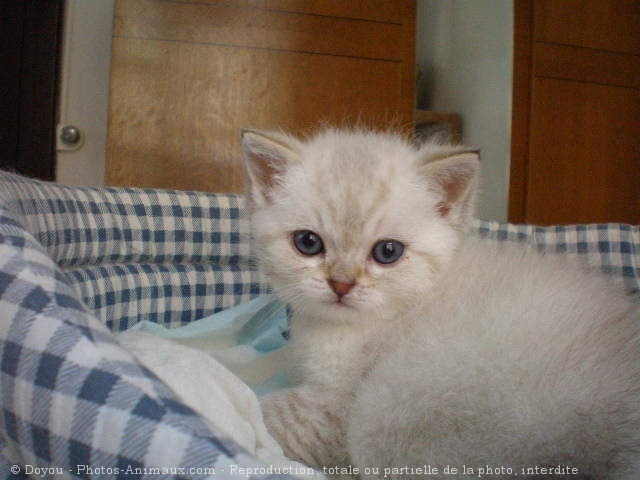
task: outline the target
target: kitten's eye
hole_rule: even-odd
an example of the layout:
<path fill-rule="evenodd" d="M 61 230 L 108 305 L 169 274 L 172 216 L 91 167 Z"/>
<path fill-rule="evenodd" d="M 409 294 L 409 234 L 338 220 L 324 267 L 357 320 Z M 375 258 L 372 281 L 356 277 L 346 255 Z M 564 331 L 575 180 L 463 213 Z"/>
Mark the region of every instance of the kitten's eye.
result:
<path fill-rule="evenodd" d="M 396 262 L 403 255 L 404 249 L 404 245 L 400 242 L 393 240 L 382 240 L 375 244 L 372 250 L 372 256 L 374 260 L 381 264 L 390 264 Z"/>
<path fill-rule="evenodd" d="M 293 233 L 293 238 L 294 244 L 300 253 L 310 256 L 316 255 L 324 251 L 324 247 L 323 242 L 320 236 L 313 232 L 308 230 L 301 230 Z"/>

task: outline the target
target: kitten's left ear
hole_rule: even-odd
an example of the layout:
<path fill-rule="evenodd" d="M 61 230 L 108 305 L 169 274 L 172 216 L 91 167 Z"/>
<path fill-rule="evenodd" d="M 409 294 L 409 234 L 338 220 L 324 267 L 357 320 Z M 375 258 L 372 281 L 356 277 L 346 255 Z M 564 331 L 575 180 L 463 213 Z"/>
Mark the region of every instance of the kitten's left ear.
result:
<path fill-rule="evenodd" d="M 421 172 L 427 180 L 429 185 L 441 198 L 436 205 L 436 209 L 439 215 L 447 219 L 455 228 L 463 228 L 468 224 L 472 216 L 480 168 L 479 152 L 475 150 L 460 150 L 434 160 L 429 161 L 420 168 Z"/>
<path fill-rule="evenodd" d="M 293 138 L 286 135 L 273 132 L 264 132 L 256 130 L 242 129 L 241 134 L 241 141 L 244 161 L 246 169 L 247 184 L 247 194 L 251 203 L 255 206 L 263 206 L 270 203 L 273 190 L 277 182 L 289 165 L 299 162 L 300 148 L 299 142 Z"/>

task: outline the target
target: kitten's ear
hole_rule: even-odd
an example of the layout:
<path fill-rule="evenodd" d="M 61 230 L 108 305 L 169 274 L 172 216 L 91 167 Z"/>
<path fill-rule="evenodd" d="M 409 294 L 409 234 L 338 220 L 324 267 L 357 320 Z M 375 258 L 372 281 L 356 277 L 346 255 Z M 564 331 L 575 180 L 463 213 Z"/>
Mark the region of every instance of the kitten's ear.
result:
<path fill-rule="evenodd" d="M 436 206 L 438 214 L 449 221 L 455 228 L 463 228 L 468 224 L 473 213 L 475 197 L 480 167 L 479 154 L 478 150 L 459 150 L 440 158 L 429 161 L 421 167 L 421 172 L 427 180 L 429 185 L 441 197 Z"/>
<path fill-rule="evenodd" d="M 283 134 L 246 129 L 242 129 L 241 134 L 241 140 L 244 163 L 245 163 L 247 182 L 247 192 L 250 202 L 255 206 L 263 206 L 270 202 L 272 191 L 277 182 L 289 165 L 299 162 L 300 145 L 296 140 Z"/>

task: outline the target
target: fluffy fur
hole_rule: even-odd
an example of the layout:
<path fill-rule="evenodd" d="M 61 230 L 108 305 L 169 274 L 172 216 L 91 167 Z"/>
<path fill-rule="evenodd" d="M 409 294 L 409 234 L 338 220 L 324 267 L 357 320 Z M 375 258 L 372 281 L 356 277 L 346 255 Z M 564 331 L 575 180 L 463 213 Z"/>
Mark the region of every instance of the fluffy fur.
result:
<path fill-rule="evenodd" d="M 383 478 L 384 469 L 428 465 L 443 467 L 506 467 L 570 465 L 581 473 L 567 478 L 622 479 L 640 478 L 640 320 L 637 307 L 598 275 L 583 272 L 561 258 L 544 256 L 523 246 L 468 238 L 465 231 L 472 213 L 479 167 L 478 154 L 457 147 L 429 144 L 416 148 L 395 134 L 327 130 L 303 141 L 283 134 L 245 131 L 242 140 L 247 173 L 253 234 L 262 267 L 277 293 L 293 307 L 291 359 L 297 386 L 265 397 L 262 402 L 266 424 L 289 456 L 315 466 L 355 465 L 363 478 Z M 390 238 L 405 245 L 404 255 L 394 264 L 381 265 L 372 258 L 372 245 Z M 313 230 L 324 241 L 324 253 L 310 256 L 298 253 L 292 241 L 294 231 Z M 331 287 L 331 282 L 354 284 L 342 298 Z M 395 478 L 415 478 L 410 473 L 399 471 Z"/>

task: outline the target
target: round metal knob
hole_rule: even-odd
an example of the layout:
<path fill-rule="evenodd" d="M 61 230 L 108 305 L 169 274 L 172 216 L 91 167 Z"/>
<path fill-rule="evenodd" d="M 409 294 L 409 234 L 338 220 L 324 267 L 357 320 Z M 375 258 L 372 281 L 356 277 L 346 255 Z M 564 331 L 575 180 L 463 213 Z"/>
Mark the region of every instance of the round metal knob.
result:
<path fill-rule="evenodd" d="M 60 132 L 60 138 L 62 142 L 66 145 L 70 146 L 74 146 L 78 144 L 81 139 L 81 134 L 80 130 L 76 127 L 72 125 L 67 125 L 62 128 Z"/>

